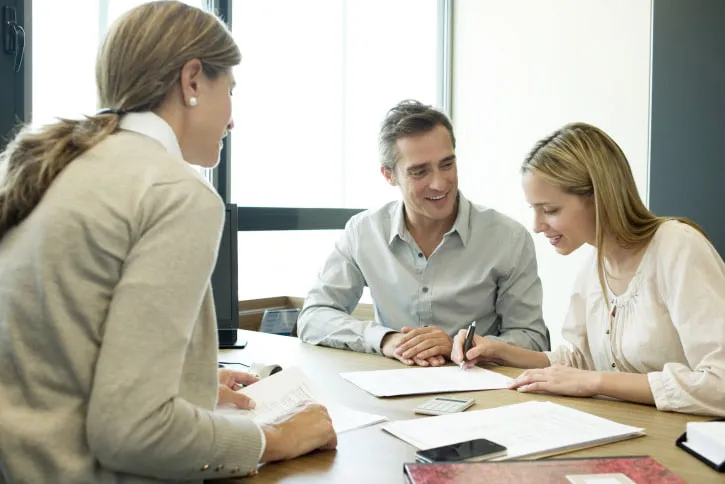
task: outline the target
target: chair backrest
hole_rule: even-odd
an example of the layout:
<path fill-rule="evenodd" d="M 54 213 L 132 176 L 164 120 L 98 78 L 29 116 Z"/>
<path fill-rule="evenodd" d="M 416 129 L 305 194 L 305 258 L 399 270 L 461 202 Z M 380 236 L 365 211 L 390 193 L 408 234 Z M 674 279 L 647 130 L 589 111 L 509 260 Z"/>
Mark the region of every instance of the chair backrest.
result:
<path fill-rule="evenodd" d="M 265 310 L 261 321 L 259 331 L 263 332 L 282 335 L 289 335 L 296 336 L 297 328 L 297 320 L 300 310 L 296 308 L 275 308 Z"/>

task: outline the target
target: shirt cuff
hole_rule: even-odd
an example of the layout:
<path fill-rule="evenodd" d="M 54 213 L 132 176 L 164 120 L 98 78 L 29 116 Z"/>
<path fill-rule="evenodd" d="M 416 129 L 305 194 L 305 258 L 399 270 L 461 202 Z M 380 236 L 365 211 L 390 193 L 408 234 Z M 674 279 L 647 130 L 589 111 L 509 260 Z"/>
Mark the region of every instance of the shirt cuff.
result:
<path fill-rule="evenodd" d="M 261 425 L 257 422 L 257 427 L 259 431 L 260 435 L 261 445 L 258 461 L 259 462 L 261 462 L 262 456 L 263 456 L 266 449 L 266 437 L 263 430 L 262 429 Z"/>
<path fill-rule="evenodd" d="M 376 325 L 368 328 L 365 332 L 365 337 L 366 343 L 371 352 L 378 354 L 382 354 L 382 341 L 385 335 L 398 331 L 380 325 Z"/>

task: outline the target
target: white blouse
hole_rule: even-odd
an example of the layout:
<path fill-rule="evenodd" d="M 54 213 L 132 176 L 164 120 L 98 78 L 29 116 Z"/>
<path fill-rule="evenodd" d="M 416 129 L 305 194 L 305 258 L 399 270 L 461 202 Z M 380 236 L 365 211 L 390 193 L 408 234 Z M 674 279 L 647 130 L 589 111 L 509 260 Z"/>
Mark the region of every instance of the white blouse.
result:
<path fill-rule="evenodd" d="M 607 306 L 598 278 L 595 253 L 578 276 L 563 329 L 563 335 L 573 348 L 563 346 L 547 354 L 551 364 L 561 364 L 588 370 L 646 373 L 658 409 L 696 414 L 725 416 L 725 264 L 712 245 L 694 228 L 676 221 L 668 221 L 661 225 L 645 252 L 638 268 L 625 293 L 615 297 L 609 292 L 611 311 Z"/>

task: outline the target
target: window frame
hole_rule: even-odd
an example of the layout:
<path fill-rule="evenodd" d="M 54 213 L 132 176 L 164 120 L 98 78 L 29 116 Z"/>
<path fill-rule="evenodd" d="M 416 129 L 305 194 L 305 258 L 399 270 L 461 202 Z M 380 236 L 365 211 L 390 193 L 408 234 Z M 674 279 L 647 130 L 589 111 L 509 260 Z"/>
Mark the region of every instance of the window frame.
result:
<path fill-rule="evenodd" d="M 6 144 L 17 130 L 19 126 L 28 122 L 32 111 L 32 34 L 31 30 L 32 26 L 31 9 L 32 0 L 5 0 L 0 11 L 0 23 L 2 27 L 0 53 L 0 83 L 3 87 L 0 91 L 0 150 L 4 149 Z M 17 23 L 24 29 L 25 35 L 24 53 L 20 71 L 15 73 L 14 66 L 14 55 L 5 51 L 4 41 L 6 28 L 4 16 L 4 10 L 5 6 L 15 8 Z"/>

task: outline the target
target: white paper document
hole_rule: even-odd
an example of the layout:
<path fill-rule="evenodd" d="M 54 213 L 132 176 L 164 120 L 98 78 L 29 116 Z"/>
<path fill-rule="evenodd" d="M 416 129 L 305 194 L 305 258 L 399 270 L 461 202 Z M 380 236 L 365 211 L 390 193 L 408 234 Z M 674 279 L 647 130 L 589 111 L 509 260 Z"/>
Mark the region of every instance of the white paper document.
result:
<path fill-rule="evenodd" d="M 313 401 L 324 405 L 330 415 L 335 431 L 339 434 L 350 430 L 375 424 L 387 420 L 385 417 L 358 411 L 335 403 L 325 396 L 298 367 L 291 367 L 261 380 L 239 391 L 254 400 L 256 405 L 253 410 L 241 410 L 235 407 L 220 407 L 216 411 L 225 412 L 243 413 L 260 422 L 268 421 L 292 409 L 299 403 L 305 401 Z"/>
<path fill-rule="evenodd" d="M 340 373 L 340 376 L 373 395 L 379 397 L 433 393 L 473 391 L 500 389 L 506 388 L 512 379 L 492 371 L 477 367 L 461 370 L 456 366 L 435 367 L 352 372 Z"/>
<path fill-rule="evenodd" d="M 487 439 L 508 447 L 507 455 L 493 460 L 499 460 L 546 454 L 562 453 L 585 447 L 593 446 L 643 435 L 644 429 L 625 425 L 584 412 L 550 402 L 531 401 L 523 403 L 482 410 L 387 423 L 381 428 L 421 450 L 481 438 Z"/>

